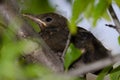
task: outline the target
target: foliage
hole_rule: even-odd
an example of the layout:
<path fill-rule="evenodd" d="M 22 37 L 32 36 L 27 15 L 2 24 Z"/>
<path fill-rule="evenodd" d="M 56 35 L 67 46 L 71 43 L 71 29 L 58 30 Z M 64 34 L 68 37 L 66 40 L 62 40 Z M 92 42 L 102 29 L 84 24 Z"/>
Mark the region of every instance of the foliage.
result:
<path fill-rule="evenodd" d="M 120 80 L 120 66 L 117 67 L 110 72 L 110 79 L 113 80 Z"/>
<path fill-rule="evenodd" d="M 43 13 L 55 11 L 54 10 L 53 6 L 52 8 L 51 6 L 48 1 L 49 0 L 31 0 L 33 1 L 29 0 L 17 0 L 20 6 L 21 11 L 19 12 L 24 13 L 38 14 Z"/>
<path fill-rule="evenodd" d="M 112 80 L 120 80 L 120 66 L 117 67 L 112 69 L 112 66 L 107 66 L 109 67 L 105 67 L 99 74 L 96 80 L 103 80 L 106 75 L 109 75 L 109 79 Z"/>
<path fill-rule="evenodd" d="M 120 35 L 118 38 L 118 42 L 120 45 Z"/>
<path fill-rule="evenodd" d="M 113 0 L 118 4 L 116 5 L 120 6 L 120 1 L 118 0 Z"/>
<path fill-rule="evenodd" d="M 99 74 L 96 80 L 103 80 L 106 75 L 107 73 L 108 75 L 108 73 L 112 68 L 112 66 L 107 66 L 109 67 L 105 67 Z"/>
<path fill-rule="evenodd" d="M 105 19 L 109 19 L 107 11 L 107 9 L 111 3 L 111 0 L 84 0 L 86 1 L 82 0 L 74 0 L 74 2 L 72 6 L 72 14 L 70 22 L 70 26 L 69 27 L 72 34 L 75 34 L 77 29 L 76 27 L 77 23 L 75 22 L 79 21 L 80 18 L 85 17 L 89 19 L 93 18 L 91 19 L 93 19 L 92 22 L 94 26 L 95 26 L 99 18 L 100 19 L 102 17 L 107 18 Z M 81 2 L 82 5 L 80 5 Z"/>
<path fill-rule="evenodd" d="M 68 69 L 72 63 L 78 59 L 81 55 L 81 51 L 79 49 L 75 48 L 76 47 L 72 44 L 70 44 L 69 49 L 68 47 L 67 51 L 65 55 L 64 62 L 65 69 L 68 70 Z"/>
<path fill-rule="evenodd" d="M 70 29 L 71 33 L 74 34 L 76 33 L 76 28 L 77 30 L 76 26 L 76 22 L 78 19 L 80 14 L 83 13 L 87 6 L 91 1 L 92 0 L 85 0 L 87 1 L 79 0 L 74 0 L 74 2 L 72 6 L 72 14 L 71 18 L 70 22 L 71 20 Z M 79 4 L 82 3 L 82 6 Z"/>

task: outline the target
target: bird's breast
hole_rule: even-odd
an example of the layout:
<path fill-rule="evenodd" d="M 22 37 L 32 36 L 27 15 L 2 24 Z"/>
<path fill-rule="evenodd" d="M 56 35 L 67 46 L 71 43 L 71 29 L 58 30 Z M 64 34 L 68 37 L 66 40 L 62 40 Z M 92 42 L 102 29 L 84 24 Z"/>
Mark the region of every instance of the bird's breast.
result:
<path fill-rule="evenodd" d="M 63 29 L 62 30 L 58 28 L 49 28 L 51 29 L 47 29 L 44 31 L 40 32 L 40 34 L 43 39 L 46 43 L 53 51 L 58 52 L 62 52 L 64 50 L 68 36 L 67 38 L 68 34 L 68 32 Z"/>

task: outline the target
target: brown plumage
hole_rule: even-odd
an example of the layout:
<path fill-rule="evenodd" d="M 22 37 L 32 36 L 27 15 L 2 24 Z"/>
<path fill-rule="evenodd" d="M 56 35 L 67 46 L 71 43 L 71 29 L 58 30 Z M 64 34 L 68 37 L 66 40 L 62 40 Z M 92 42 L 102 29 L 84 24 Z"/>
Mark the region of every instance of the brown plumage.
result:
<path fill-rule="evenodd" d="M 41 30 L 41 32 L 39 33 L 43 39 L 51 49 L 55 52 L 63 52 L 64 48 L 65 48 L 66 42 L 68 38 L 69 31 L 67 25 L 68 27 L 67 22 L 68 22 L 66 18 L 58 14 L 54 13 L 45 13 L 47 14 L 42 14 L 35 16 L 27 15 L 23 15 L 31 19 L 38 24 Z M 79 61 L 83 61 L 81 62 L 87 63 L 94 62 L 94 61 L 102 59 L 109 56 L 108 51 L 101 43 L 100 41 L 95 38 L 93 34 L 85 29 L 84 29 L 80 27 L 78 27 L 77 34 L 71 37 L 71 41 L 70 42 L 74 44 L 76 48 L 83 49 L 84 51 L 83 55 L 77 60 Z"/>
<path fill-rule="evenodd" d="M 78 27 L 77 35 L 73 36 L 71 42 L 73 42 L 76 47 L 82 49 L 84 49 L 84 53 L 83 54 L 79 60 L 81 60 L 85 63 L 87 63 L 94 62 L 94 61 L 102 59 L 107 57 L 111 55 L 108 54 L 109 51 L 102 45 L 100 41 L 96 39 L 92 33 L 82 28 Z"/>

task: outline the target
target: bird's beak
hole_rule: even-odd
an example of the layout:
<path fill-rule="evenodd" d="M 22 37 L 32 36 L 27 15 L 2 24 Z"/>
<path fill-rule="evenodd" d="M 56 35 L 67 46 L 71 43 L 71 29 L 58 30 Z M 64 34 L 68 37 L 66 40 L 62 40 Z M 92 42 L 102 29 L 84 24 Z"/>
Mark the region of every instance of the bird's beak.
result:
<path fill-rule="evenodd" d="M 32 20 L 38 24 L 39 24 L 40 28 L 43 29 L 46 27 L 46 23 L 44 22 L 38 18 L 34 16 L 27 14 L 22 14 L 23 16 L 28 18 Z"/>

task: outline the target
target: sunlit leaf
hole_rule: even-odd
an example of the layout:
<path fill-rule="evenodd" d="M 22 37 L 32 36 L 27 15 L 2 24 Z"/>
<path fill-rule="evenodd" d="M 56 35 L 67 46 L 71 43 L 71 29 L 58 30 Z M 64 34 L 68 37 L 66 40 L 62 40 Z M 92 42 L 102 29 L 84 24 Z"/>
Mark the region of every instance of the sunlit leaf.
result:
<path fill-rule="evenodd" d="M 96 5 L 93 12 L 93 19 L 94 17 L 93 25 L 96 25 L 97 20 L 104 14 L 108 7 L 111 2 L 111 0 L 99 0 L 99 1 Z"/>
<path fill-rule="evenodd" d="M 80 0 L 74 0 L 73 6 L 72 9 L 72 16 L 71 21 L 74 22 L 78 19 L 80 14 L 83 13 L 83 12 L 86 8 L 91 0 L 84 0 L 86 1 Z M 80 5 L 81 4 L 83 5 Z"/>
<path fill-rule="evenodd" d="M 94 2 L 94 0 L 91 0 L 91 1 L 87 7 L 87 9 L 85 11 L 84 16 L 89 19 L 90 18 L 93 16 Z"/>
<path fill-rule="evenodd" d="M 102 17 L 107 20 L 110 21 L 111 21 L 111 19 L 107 11 L 105 11 Z"/>
<path fill-rule="evenodd" d="M 66 71 L 68 69 L 71 64 L 81 56 L 81 51 L 79 49 L 75 48 L 73 44 L 70 44 L 70 45 L 66 53 L 64 60 L 64 64 Z"/>
<path fill-rule="evenodd" d="M 112 69 L 112 66 L 107 66 L 109 67 L 105 67 L 102 71 L 102 73 L 101 71 L 96 80 L 104 80 L 104 78 L 108 72 Z"/>
<path fill-rule="evenodd" d="M 88 5 L 91 0 L 84 0 L 86 1 L 82 0 L 74 0 L 74 2 L 72 8 L 72 14 L 70 22 L 70 27 L 69 25 L 70 31 L 72 34 L 75 34 L 77 29 L 75 25 L 76 25 L 76 22 L 80 15 L 81 14 L 82 14 Z M 81 4 L 81 5 L 80 6 L 80 4 Z"/>
<path fill-rule="evenodd" d="M 68 27 L 72 35 L 75 35 L 77 32 L 77 26 L 76 25 L 78 24 L 72 23 L 71 22 L 67 24 L 70 25 Z"/>

